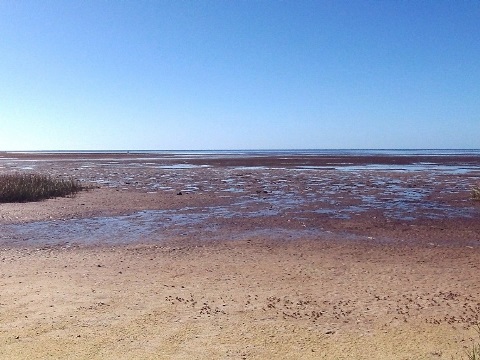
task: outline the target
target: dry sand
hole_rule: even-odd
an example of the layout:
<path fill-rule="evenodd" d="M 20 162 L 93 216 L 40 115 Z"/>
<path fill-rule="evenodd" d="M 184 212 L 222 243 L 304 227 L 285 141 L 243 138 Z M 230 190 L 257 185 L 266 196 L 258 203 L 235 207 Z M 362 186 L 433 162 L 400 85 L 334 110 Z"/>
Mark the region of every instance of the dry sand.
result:
<path fill-rule="evenodd" d="M 475 341 L 480 342 L 473 325 L 480 321 L 480 235 L 478 205 L 469 201 L 468 188 L 478 180 L 478 172 L 468 176 L 425 173 L 380 173 L 347 175 L 328 170 L 317 172 L 266 170 L 214 167 L 179 170 L 144 166 L 106 165 L 91 159 L 31 162 L 35 171 L 66 174 L 77 171 L 82 179 L 102 179 L 101 187 L 67 199 L 53 199 L 38 203 L 0 205 L 0 359 L 432 359 L 461 359 Z M 385 187 L 372 182 L 386 177 L 419 187 L 434 183 L 436 188 L 411 205 L 415 211 L 431 211 L 417 204 L 435 198 L 437 218 L 407 217 L 387 208 L 372 207 L 355 213 L 360 193 L 400 202 L 398 183 L 385 194 Z M 129 224 L 110 238 L 99 238 L 95 227 L 105 226 L 95 221 L 83 236 L 72 230 L 83 219 L 96 219 L 120 215 Z M 138 218 L 138 210 L 153 210 L 175 222 L 174 212 L 197 218 L 204 208 L 215 214 L 194 222 L 166 226 L 156 218 Z M 324 195 L 334 203 L 322 201 L 324 192 L 348 183 L 353 187 Z M 310 181 L 316 175 L 330 179 L 316 189 Z M 229 178 L 243 179 L 235 191 L 225 191 L 233 185 Z M 156 221 L 159 230 L 138 233 L 135 227 L 151 229 Z M 20 164 L 13 161 L 0 170 L 9 171 Z M 149 184 L 162 183 L 166 188 L 153 191 Z M 135 232 L 136 240 L 121 241 L 123 232 L 129 239 Z M 45 240 L 45 225 L 52 230 L 51 237 Z M 70 240 L 55 242 L 63 233 Z M 446 192 L 452 182 L 459 188 Z"/>

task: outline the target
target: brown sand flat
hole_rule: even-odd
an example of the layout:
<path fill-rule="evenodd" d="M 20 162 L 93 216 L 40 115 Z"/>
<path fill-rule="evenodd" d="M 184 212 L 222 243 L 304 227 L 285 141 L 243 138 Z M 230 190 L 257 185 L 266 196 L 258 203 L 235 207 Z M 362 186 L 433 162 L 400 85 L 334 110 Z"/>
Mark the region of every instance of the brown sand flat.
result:
<path fill-rule="evenodd" d="M 226 166 L 168 168 L 162 159 L 124 161 L 114 155 L 108 160 L 84 157 L 76 159 L 66 155 L 62 158 L 29 162 L 27 170 L 23 161 L 5 161 L 0 171 L 39 171 L 59 175 L 72 175 L 101 187 L 73 197 L 26 204 L 0 204 L 0 358 L 5 359 L 277 359 L 461 359 L 475 340 L 480 341 L 473 328 L 480 320 L 480 236 L 478 205 L 469 199 L 469 189 L 478 181 L 478 172 L 451 174 L 424 172 L 346 172 L 326 169 L 308 170 L 273 168 L 233 168 Z M 105 219 L 121 219 L 109 228 Z"/>

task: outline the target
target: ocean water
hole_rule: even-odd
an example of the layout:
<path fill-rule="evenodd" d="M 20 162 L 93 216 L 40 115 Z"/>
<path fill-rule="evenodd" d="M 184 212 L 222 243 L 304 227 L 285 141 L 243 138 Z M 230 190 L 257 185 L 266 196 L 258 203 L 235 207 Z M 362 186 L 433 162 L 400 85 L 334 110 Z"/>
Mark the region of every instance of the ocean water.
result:
<path fill-rule="evenodd" d="M 332 156 L 338 155 L 343 156 L 375 155 L 390 156 L 480 156 L 480 149 L 277 149 L 265 150 L 245 149 L 231 150 L 225 149 L 223 150 L 77 150 L 69 151 L 71 150 L 59 151 L 55 150 L 43 151 L 9 152 L 13 154 L 17 153 L 26 154 L 60 154 L 64 153 L 87 154 L 110 154 L 114 153 L 123 154 L 151 154 L 177 156 L 193 156 L 197 157 L 208 156 L 232 156 L 236 157 L 251 156 L 286 156 L 290 155 L 313 156 L 325 155 Z"/>

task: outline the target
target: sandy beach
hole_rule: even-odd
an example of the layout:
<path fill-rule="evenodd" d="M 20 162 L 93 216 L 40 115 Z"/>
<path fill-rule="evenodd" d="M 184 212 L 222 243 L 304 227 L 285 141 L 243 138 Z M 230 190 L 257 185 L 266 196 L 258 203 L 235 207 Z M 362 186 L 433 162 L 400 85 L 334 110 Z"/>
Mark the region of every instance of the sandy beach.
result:
<path fill-rule="evenodd" d="M 116 153 L 88 154 L 0 153 L 0 173 L 31 171 L 59 176 L 72 176 L 93 188 L 72 198 L 52 199 L 36 203 L 0 204 L 0 359 L 433 359 L 462 359 L 475 341 L 480 342 L 474 326 L 480 322 L 480 203 L 471 200 L 471 188 L 480 184 L 480 158 L 476 156 L 284 156 L 223 156 Z"/>

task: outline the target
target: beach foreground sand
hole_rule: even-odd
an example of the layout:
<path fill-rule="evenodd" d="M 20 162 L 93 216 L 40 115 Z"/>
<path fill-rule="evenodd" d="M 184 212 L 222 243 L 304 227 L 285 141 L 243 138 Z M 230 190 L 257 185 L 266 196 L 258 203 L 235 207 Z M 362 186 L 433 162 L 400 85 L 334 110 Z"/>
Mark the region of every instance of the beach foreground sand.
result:
<path fill-rule="evenodd" d="M 316 190 L 311 183 L 303 203 L 298 188 L 315 174 L 331 179 L 332 183 L 322 185 L 322 193 L 338 183 L 354 181 L 336 173 L 282 173 L 278 169 L 261 175 L 271 183 L 259 183 L 255 169 L 216 169 L 216 174 L 229 173 L 217 182 L 231 186 L 230 177 L 241 178 L 245 192 L 201 189 L 202 182 L 215 183 L 210 169 L 195 169 L 173 176 L 181 188 L 152 191 L 135 187 L 155 174 L 147 173 L 119 184 L 125 167 L 115 166 L 117 181 L 113 176 L 100 188 L 78 194 L 75 198 L 55 199 L 30 204 L 1 204 L 0 305 L 0 359 L 11 359 L 306 359 L 461 359 L 476 340 L 480 341 L 473 327 L 480 321 L 480 236 L 477 205 L 468 200 L 468 187 L 478 179 L 478 174 L 444 176 L 434 193 L 439 208 L 438 217 L 416 217 L 421 209 L 413 202 L 415 216 L 376 207 L 356 209 L 357 189 L 328 195 L 336 204 L 308 200 Z M 353 177 L 361 192 L 374 196 L 380 191 L 371 179 L 401 179 L 403 184 L 429 182 L 433 174 L 376 173 Z M 78 165 L 41 162 L 49 171 L 69 173 Z M 284 184 L 285 177 L 290 187 L 279 192 L 272 184 Z M 444 191 L 452 181 L 460 187 L 454 192 Z M 92 179 L 102 167 L 88 168 Z M 199 186 L 186 188 L 184 178 Z M 215 214 L 200 217 L 203 208 Z M 106 227 L 107 220 L 115 219 L 114 226 Z M 440 217 L 440 211 L 458 215 Z"/>
<path fill-rule="evenodd" d="M 204 359 L 220 358 L 351 359 L 430 359 L 460 357 L 476 335 L 471 327 L 479 316 L 478 249 L 419 248 L 295 241 L 283 243 L 253 240 L 208 244 L 203 246 L 179 244 L 123 247 L 12 249 L 2 251 L 1 273 L 2 273 L 0 346 L 0 357 L 7 359 L 46 358 L 97 359 L 152 359 L 159 358 Z"/>

